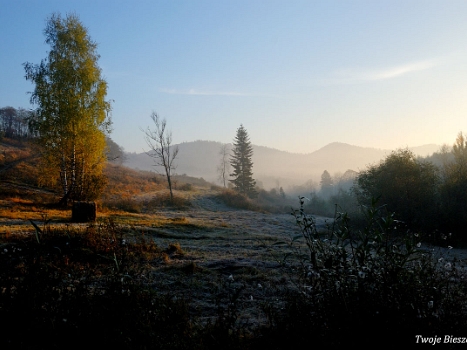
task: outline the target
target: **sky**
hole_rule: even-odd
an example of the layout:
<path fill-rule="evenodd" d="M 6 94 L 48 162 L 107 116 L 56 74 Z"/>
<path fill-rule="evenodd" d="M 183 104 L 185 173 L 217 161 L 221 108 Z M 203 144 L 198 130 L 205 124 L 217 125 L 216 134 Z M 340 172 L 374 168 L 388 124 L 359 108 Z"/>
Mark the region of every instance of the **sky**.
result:
<path fill-rule="evenodd" d="M 34 85 L 25 79 L 24 62 L 38 64 L 47 57 L 48 49 L 43 32 L 47 19 L 52 13 L 77 14 L 93 41 L 98 44 L 99 65 L 108 84 L 107 99 L 112 101 L 113 139 L 128 152 L 148 151 L 141 128 L 152 127 L 151 112 L 165 119 L 176 143 L 204 140 L 231 143 L 240 124 L 245 127 L 253 144 L 296 153 L 310 153 L 332 142 L 342 142 L 358 146 L 392 149 L 430 144 L 453 144 L 458 133 L 467 129 L 467 1 L 439 0 L 338 1 L 213 0 L 133 0 L 129 1 L 109 0 L 0 0 L 0 107 L 35 108 L 29 101 Z"/>

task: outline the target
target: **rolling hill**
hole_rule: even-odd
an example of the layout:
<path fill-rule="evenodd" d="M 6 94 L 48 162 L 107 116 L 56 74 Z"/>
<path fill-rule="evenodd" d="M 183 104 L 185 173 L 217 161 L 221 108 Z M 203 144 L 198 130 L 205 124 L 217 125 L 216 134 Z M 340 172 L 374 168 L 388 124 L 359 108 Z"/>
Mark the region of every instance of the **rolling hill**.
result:
<path fill-rule="evenodd" d="M 254 176 L 263 187 L 267 189 L 273 187 L 299 185 L 310 180 L 319 181 L 321 175 L 325 169 L 332 174 L 343 173 L 349 169 L 357 171 L 365 169 L 369 165 L 378 162 L 391 152 L 390 150 L 360 147 L 343 143 L 333 142 L 311 153 L 305 154 L 292 153 L 262 146 L 253 145 Z M 208 181 L 217 182 L 217 167 L 220 162 L 219 150 L 222 144 L 214 141 L 195 141 L 178 144 L 179 154 L 175 161 L 177 174 L 185 174 L 196 177 L 201 177 Z M 162 169 L 156 169 L 153 165 L 153 160 L 145 153 L 126 153 L 126 159 L 124 165 L 134 169 L 158 171 L 162 173 Z M 410 149 L 417 155 L 426 156 L 431 154 L 439 149 L 439 145 L 426 145 Z"/>

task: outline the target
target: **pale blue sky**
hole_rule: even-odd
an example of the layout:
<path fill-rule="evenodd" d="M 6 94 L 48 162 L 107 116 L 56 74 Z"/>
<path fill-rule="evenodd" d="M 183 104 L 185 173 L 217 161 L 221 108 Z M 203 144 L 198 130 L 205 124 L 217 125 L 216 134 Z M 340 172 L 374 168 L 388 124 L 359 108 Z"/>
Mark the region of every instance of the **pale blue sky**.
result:
<path fill-rule="evenodd" d="M 98 43 L 99 63 L 109 87 L 107 98 L 113 100 L 113 139 L 128 151 L 140 152 L 147 149 L 141 129 L 151 124 L 150 115 L 153 110 L 168 121 L 175 143 L 198 140 L 232 142 L 239 124 L 246 126 L 252 143 L 293 152 L 308 153 L 335 141 L 361 146 L 391 149 L 434 143 L 453 143 L 458 132 L 467 130 L 467 1 L 377 1 L 257 1 L 253 0 L 173 1 L 103 1 L 0 0 L 0 107 L 8 106 L 30 108 L 28 91 L 33 91 L 33 85 L 24 79 L 23 62 L 38 63 L 47 56 L 48 47 L 44 42 L 43 30 L 47 19 L 53 12 L 76 13 L 87 28 L 92 39 Z"/>

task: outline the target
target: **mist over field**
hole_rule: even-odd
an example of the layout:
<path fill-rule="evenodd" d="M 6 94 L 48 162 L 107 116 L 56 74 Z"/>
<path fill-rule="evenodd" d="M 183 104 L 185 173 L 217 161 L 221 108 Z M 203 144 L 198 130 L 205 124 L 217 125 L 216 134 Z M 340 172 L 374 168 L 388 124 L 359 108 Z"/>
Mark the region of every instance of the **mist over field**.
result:
<path fill-rule="evenodd" d="M 374 163 L 378 162 L 388 155 L 392 150 L 361 147 L 339 142 L 333 142 L 315 151 L 305 154 L 287 152 L 268 147 L 253 145 L 253 167 L 254 175 L 260 186 L 267 190 L 282 187 L 287 190 L 295 186 L 300 186 L 307 182 L 319 183 L 322 173 L 326 170 L 332 175 L 343 174 L 348 170 L 359 171 Z M 219 152 L 223 143 L 211 141 L 195 141 L 178 144 L 179 152 L 176 162 L 176 173 L 202 178 L 213 183 L 218 183 L 217 167 L 220 160 Z M 162 170 L 154 167 L 152 159 L 145 153 L 127 153 L 124 165 L 134 169 L 153 171 Z M 425 157 L 439 150 L 440 146 L 433 144 L 408 148 L 418 156 Z"/>
<path fill-rule="evenodd" d="M 0 12 L 0 28 L 5 55 L 0 55 L 0 232 L 0 349 L 138 349 L 249 350 L 373 348 L 383 342 L 390 348 L 442 343 L 450 349 L 467 342 L 467 138 L 465 128 L 467 81 L 467 1 L 270 1 L 232 0 L 112 2 L 11 0 Z"/>

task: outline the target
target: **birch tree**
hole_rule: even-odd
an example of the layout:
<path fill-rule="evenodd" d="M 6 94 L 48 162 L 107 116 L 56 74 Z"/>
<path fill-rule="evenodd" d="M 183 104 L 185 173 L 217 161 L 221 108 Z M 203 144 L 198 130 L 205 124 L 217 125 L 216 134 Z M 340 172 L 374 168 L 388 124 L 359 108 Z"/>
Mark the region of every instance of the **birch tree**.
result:
<path fill-rule="evenodd" d="M 51 47 L 47 57 L 39 64 L 25 63 L 25 78 L 35 84 L 35 88 L 31 95 L 31 103 L 39 106 L 36 110 L 35 126 L 42 152 L 42 168 L 47 179 L 61 184 L 62 196 L 61 202 L 66 203 L 69 199 L 78 200 L 95 199 L 102 189 L 103 179 L 102 172 L 106 157 L 105 153 L 106 147 L 105 136 L 110 130 L 110 102 L 106 101 L 107 83 L 101 76 L 101 70 L 97 64 L 99 57 L 96 51 L 97 44 L 91 40 L 87 30 L 76 15 L 72 14 L 62 18 L 60 14 L 53 14 L 48 20 L 44 31 L 45 41 Z"/>

